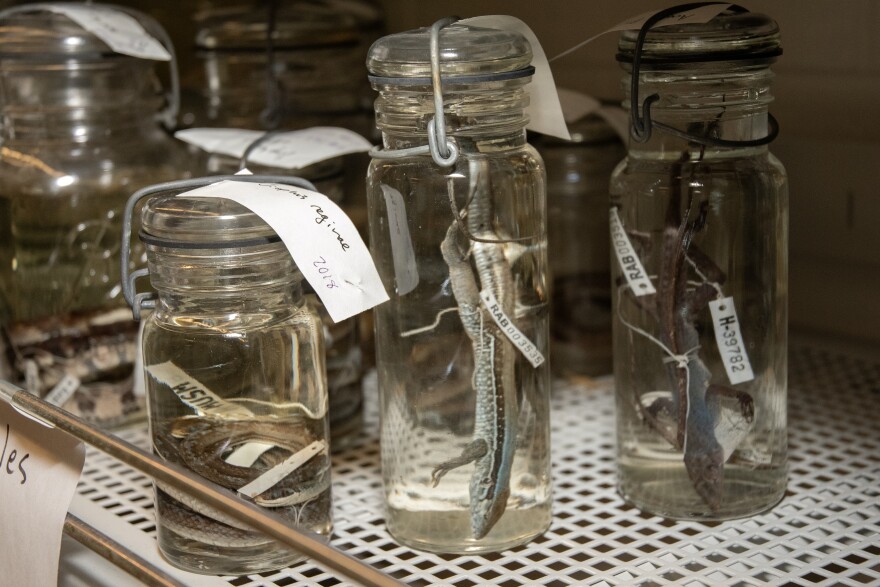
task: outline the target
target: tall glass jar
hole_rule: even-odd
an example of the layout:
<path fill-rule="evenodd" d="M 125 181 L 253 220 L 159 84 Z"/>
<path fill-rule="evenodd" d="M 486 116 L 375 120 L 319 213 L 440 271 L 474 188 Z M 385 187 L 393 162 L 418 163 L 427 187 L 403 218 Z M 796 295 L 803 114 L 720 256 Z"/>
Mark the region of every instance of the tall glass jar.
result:
<path fill-rule="evenodd" d="M 620 262 L 614 262 L 614 347 L 620 492 L 643 510 L 678 519 L 730 519 L 771 508 L 784 494 L 787 471 L 786 422 L 787 266 L 788 214 L 787 180 L 783 167 L 766 146 L 776 133 L 775 120 L 769 116 L 771 64 L 781 52 L 778 25 L 765 15 L 727 11 L 706 24 L 675 25 L 650 30 L 641 51 L 641 68 L 634 86 L 650 106 L 651 132 L 639 107 L 628 156 L 616 170 L 612 182 L 612 243 Z M 629 89 L 638 31 L 622 33 L 619 47 Z"/>
<path fill-rule="evenodd" d="M 197 198 L 166 191 L 144 203 L 141 239 L 146 243 L 150 280 L 159 297 L 143 328 L 143 358 L 147 376 L 150 431 L 154 451 L 162 458 L 188 468 L 207 479 L 239 493 L 298 526 L 328 537 L 331 530 L 331 500 L 326 383 L 321 320 L 302 295 L 302 276 L 282 242 L 261 218 L 237 203 L 221 198 Z M 175 565 L 194 572 L 220 574 L 246 574 L 288 566 L 302 556 L 167 486 L 156 486 L 158 541 L 162 554 Z M 279 480 L 250 491 L 266 479 L 263 474 L 296 454 L 304 457 Z"/>
<path fill-rule="evenodd" d="M 437 163 L 428 152 L 428 128 L 436 114 L 432 91 L 428 28 L 388 36 L 373 44 L 367 62 L 373 86 L 380 92 L 375 104 L 377 124 L 383 134 L 384 151 L 376 153 L 368 174 L 370 241 L 373 257 L 392 300 L 375 309 L 378 381 L 381 401 L 381 442 L 388 529 L 398 541 L 416 548 L 440 552 L 474 552 L 502 550 L 528 541 L 544 531 L 550 522 L 549 368 L 535 357 L 547 354 L 548 334 L 545 181 L 541 157 L 526 142 L 525 129 L 532 54 L 527 40 L 515 33 L 454 24 L 439 31 L 439 46 L 443 109 L 450 153 L 458 152 L 455 162 Z"/>
<path fill-rule="evenodd" d="M 138 415 L 143 416 L 143 399 L 132 394 L 132 372 L 137 328 L 124 308 L 119 272 L 120 215 L 128 194 L 142 186 L 187 175 L 186 151 L 169 138 L 155 119 L 162 102 L 154 72 L 154 62 L 114 53 L 102 40 L 61 14 L 23 7 L 0 15 L 0 108 L 2 112 L 0 166 L 0 319 L 9 335 L 16 374 L 32 392 L 45 396 L 68 385 L 73 395 L 49 396 L 77 415 L 106 426 L 121 424 Z"/>
<path fill-rule="evenodd" d="M 592 376 L 612 373 L 612 364 L 609 226 L 608 221 L 608 187 L 612 171 L 625 155 L 625 149 L 615 131 L 598 115 L 590 115 L 570 125 L 571 142 L 543 136 L 535 143 L 547 167 L 548 239 L 552 293 L 551 342 L 554 372 L 564 375 L 583 375 Z"/>

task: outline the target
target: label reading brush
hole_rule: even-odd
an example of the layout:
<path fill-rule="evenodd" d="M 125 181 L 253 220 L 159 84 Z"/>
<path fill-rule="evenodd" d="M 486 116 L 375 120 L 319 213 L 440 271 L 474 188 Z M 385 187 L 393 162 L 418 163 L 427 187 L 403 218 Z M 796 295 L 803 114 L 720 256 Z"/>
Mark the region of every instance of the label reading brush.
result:
<path fill-rule="evenodd" d="M 389 299 L 367 248 L 354 225 L 345 213 L 325 195 L 306 189 L 282 184 L 223 181 L 180 194 L 189 197 L 225 198 L 241 204 L 259 216 L 277 233 L 288 249 L 297 266 L 323 303 L 332 319 L 338 322 L 370 309 Z"/>

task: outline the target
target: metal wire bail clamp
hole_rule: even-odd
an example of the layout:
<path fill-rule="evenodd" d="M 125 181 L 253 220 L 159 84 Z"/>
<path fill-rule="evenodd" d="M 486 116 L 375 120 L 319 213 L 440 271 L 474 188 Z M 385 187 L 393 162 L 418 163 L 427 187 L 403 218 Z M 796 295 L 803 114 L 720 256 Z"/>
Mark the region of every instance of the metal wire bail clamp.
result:
<path fill-rule="evenodd" d="M 141 309 L 155 309 L 157 295 L 153 292 L 137 292 L 136 283 L 138 279 L 149 275 L 149 268 L 143 268 L 129 272 L 129 258 L 131 254 L 131 244 L 134 210 L 142 199 L 163 192 L 176 192 L 180 193 L 224 181 L 230 181 L 252 183 L 273 183 L 289 185 L 315 191 L 315 186 L 310 182 L 299 177 L 268 175 L 223 175 L 166 182 L 145 187 L 135 192 L 128 200 L 124 211 L 120 253 L 121 285 L 124 298 L 131 308 L 134 320 L 140 320 Z M 252 246 L 266 243 L 275 242 L 280 239 L 263 238 L 255 240 L 208 243 L 199 243 L 196 248 L 233 248 L 237 246 Z M 194 248 L 191 243 L 178 245 Z M 170 240 L 168 245 L 175 245 Z"/>
<path fill-rule="evenodd" d="M 648 33 L 652 27 L 662 20 L 678 13 L 706 6 L 727 3 L 713 2 L 697 2 L 673 6 L 658 12 L 646 20 L 639 31 L 633 51 L 630 93 L 630 116 L 631 120 L 630 133 L 633 139 L 640 144 L 649 141 L 654 127 L 660 130 L 691 142 L 707 146 L 720 147 L 749 147 L 770 144 L 779 134 L 779 123 L 771 113 L 767 113 L 768 134 L 762 138 L 750 140 L 732 140 L 720 139 L 704 135 L 696 135 L 653 120 L 651 114 L 652 105 L 660 99 L 660 95 L 656 93 L 648 95 L 640 105 L 639 92 L 640 73 L 643 47 Z M 740 5 L 730 4 L 727 9 L 736 13 L 750 12 Z"/>
<path fill-rule="evenodd" d="M 369 153 L 371 157 L 381 159 L 393 159 L 417 155 L 430 154 L 434 162 L 441 167 L 449 167 L 455 164 L 459 155 L 459 149 L 453 140 L 446 137 L 445 120 L 440 63 L 439 30 L 456 22 L 460 19 L 454 16 L 449 16 L 436 21 L 430 28 L 430 47 L 431 79 L 435 113 L 428 123 L 428 145 L 403 149 L 386 151 L 376 146 Z"/>

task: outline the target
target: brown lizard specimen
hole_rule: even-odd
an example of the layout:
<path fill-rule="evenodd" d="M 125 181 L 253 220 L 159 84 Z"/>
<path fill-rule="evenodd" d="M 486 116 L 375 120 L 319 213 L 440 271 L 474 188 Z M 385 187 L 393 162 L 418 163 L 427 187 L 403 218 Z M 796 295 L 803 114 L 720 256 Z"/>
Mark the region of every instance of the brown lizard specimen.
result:
<path fill-rule="evenodd" d="M 694 213 L 693 177 L 702 155 L 692 164 L 690 178 L 683 174 L 685 164 L 691 161 L 686 150 L 673 168 L 673 178 L 661 244 L 662 249 L 657 281 L 657 293 L 638 300 L 634 296 L 630 298 L 656 319 L 659 326 L 659 339 L 669 356 L 665 360 L 667 373 L 673 392 L 671 398 L 658 398 L 646 406 L 637 399 L 636 404 L 644 419 L 675 448 L 683 452 L 685 467 L 696 491 L 713 511 L 720 510 L 723 494 L 723 468 L 725 460 L 725 448 L 716 436 L 721 412 L 720 397 L 726 397 L 738 400 L 741 417 L 748 424 L 754 419 L 754 401 L 748 393 L 710 382 L 711 374 L 699 356 L 700 339 L 695 320 L 719 294 L 725 275 L 712 261 L 693 244 L 693 239 L 706 225 L 709 200 L 703 200 Z M 689 187 L 686 208 L 682 215 L 682 186 L 685 182 Z M 644 235 L 631 234 L 636 242 L 645 243 Z M 692 270 L 698 281 L 691 277 Z"/>

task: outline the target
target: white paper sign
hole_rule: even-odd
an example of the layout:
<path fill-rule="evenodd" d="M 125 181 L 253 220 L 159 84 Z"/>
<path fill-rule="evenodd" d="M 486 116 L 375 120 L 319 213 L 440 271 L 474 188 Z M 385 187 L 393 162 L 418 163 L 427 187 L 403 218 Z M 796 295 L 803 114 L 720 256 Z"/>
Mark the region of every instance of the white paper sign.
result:
<path fill-rule="evenodd" d="M 58 430 L 44 426 L 20 414 L 4 401 L 0 401 L 0 506 L 2 525 L 0 532 L 0 568 L 2 572 L 1 584 L 19 587 L 43 587 L 57 584 L 60 548 L 65 517 L 83 468 L 86 453 L 83 444 L 72 437 Z"/>
<path fill-rule="evenodd" d="M 627 234 L 619 217 L 617 207 L 611 207 L 610 212 L 610 227 L 611 243 L 619 263 L 622 273 L 635 296 L 640 296 L 657 293 Z"/>
<path fill-rule="evenodd" d="M 258 215 L 276 232 L 287 247 L 297 266 L 320 298 L 332 319 L 338 322 L 363 312 L 389 299 L 367 248 L 354 225 L 344 212 L 326 196 L 306 189 L 282 184 L 223 181 L 180 194 L 187 197 L 226 198 L 241 204 Z"/>
<path fill-rule="evenodd" d="M 40 4 L 42 9 L 64 15 L 105 42 L 110 48 L 119 53 L 145 59 L 171 61 L 171 56 L 158 40 L 151 36 L 135 18 L 124 12 L 105 6 L 94 6 L 72 3 L 68 4 Z"/>
<path fill-rule="evenodd" d="M 403 296 L 416 288 L 419 282 L 419 276 L 412 242 L 408 227 L 405 204 L 402 194 L 397 190 L 384 184 L 380 184 L 386 206 L 389 233 L 398 295 Z"/>
<path fill-rule="evenodd" d="M 487 15 L 460 20 L 460 24 L 511 31 L 523 35 L 530 43 L 533 54 L 532 65 L 536 70 L 528 89 L 530 102 L 526 110 L 530 120 L 527 129 L 570 141 L 570 135 L 564 119 L 551 69 L 545 53 L 536 35 L 524 22 L 514 17 L 505 15 Z"/>
<path fill-rule="evenodd" d="M 713 321 L 715 336 L 721 358 L 731 384 L 737 384 L 749 381 L 754 379 L 754 374 L 748 357 L 738 321 L 733 297 L 712 300 L 709 304 Z"/>
<path fill-rule="evenodd" d="M 498 326 L 515 347 L 521 352 L 532 365 L 535 369 L 545 362 L 545 358 L 533 343 L 517 328 L 512 319 L 507 316 L 500 304 L 492 293 L 486 289 L 479 293 L 481 298 L 493 319 Z"/>
<path fill-rule="evenodd" d="M 347 129 L 335 127 L 313 127 L 307 129 L 275 133 L 260 144 L 248 155 L 248 162 L 256 164 L 285 169 L 299 169 L 318 162 L 348 154 L 367 151 L 373 146 L 369 141 L 357 133 Z M 260 131 L 225 128 L 193 128 L 175 132 L 176 138 L 200 148 L 208 152 L 241 158 L 251 144 L 263 137 L 267 133 Z"/>

